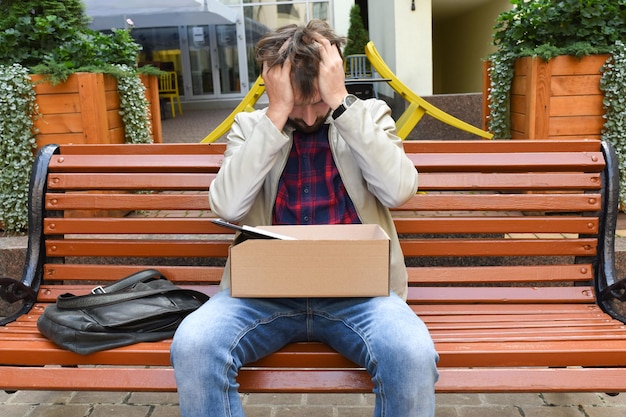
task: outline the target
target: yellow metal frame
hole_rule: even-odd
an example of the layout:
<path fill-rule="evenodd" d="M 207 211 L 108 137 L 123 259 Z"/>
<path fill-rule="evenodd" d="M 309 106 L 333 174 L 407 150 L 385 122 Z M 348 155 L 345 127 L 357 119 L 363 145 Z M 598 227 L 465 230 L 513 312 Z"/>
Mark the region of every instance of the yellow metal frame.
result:
<path fill-rule="evenodd" d="M 211 132 L 200 142 L 205 143 L 211 143 L 217 140 L 227 133 L 234 121 L 235 116 L 242 111 L 253 111 L 255 107 L 253 107 L 265 90 L 262 77 L 259 76 L 249 91 L 236 108 Z"/>
<path fill-rule="evenodd" d="M 397 77 L 389 68 L 375 48 L 374 44 L 371 40 L 365 47 L 365 53 L 373 68 L 382 78 L 389 79 L 388 84 L 410 104 L 396 122 L 398 136 L 404 140 L 424 115 L 427 114 L 451 126 L 487 139 L 493 138 L 493 134 L 478 128 L 444 112 L 417 95 L 404 84 Z M 253 107 L 265 90 L 262 77 L 259 76 L 253 86 L 235 109 L 211 132 L 200 142 L 211 143 L 217 140 L 227 133 L 234 121 L 234 116 L 243 111 L 254 111 Z"/>
<path fill-rule="evenodd" d="M 404 84 L 397 77 L 386 64 L 376 49 L 374 44 L 371 40 L 365 47 L 365 53 L 372 66 L 382 78 L 389 79 L 388 84 L 410 104 L 396 122 L 397 129 L 397 133 L 400 138 L 405 139 L 424 115 L 427 114 L 447 124 L 462 130 L 479 136 L 483 138 L 489 139 L 493 138 L 493 134 L 478 128 L 452 116 L 429 103 L 415 93 Z"/>

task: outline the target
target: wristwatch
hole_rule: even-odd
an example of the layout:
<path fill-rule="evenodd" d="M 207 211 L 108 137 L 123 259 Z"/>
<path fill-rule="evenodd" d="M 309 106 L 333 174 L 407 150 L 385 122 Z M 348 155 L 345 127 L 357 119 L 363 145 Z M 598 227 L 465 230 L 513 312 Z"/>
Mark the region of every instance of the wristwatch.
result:
<path fill-rule="evenodd" d="M 345 110 L 358 100 L 358 99 L 359 98 L 352 94 L 347 94 L 344 98 L 341 104 L 334 110 L 332 114 L 332 118 L 335 120 L 345 112 Z"/>

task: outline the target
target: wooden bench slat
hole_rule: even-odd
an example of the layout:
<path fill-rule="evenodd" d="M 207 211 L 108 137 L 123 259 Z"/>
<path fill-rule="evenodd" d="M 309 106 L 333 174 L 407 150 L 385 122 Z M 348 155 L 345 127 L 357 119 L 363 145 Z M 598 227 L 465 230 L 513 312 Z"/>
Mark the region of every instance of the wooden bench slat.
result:
<path fill-rule="evenodd" d="M 561 329 L 563 322 L 584 323 L 620 324 L 622 322 L 611 321 L 607 320 L 605 315 L 599 312 L 595 313 L 588 310 L 587 311 L 569 312 L 558 312 L 535 314 L 531 312 L 511 314 L 483 314 L 475 313 L 470 315 L 459 313 L 454 313 L 437 315 L 437 314 L 424 315 L 423 320 L 429 324 L 442 323 L 457 325 L 459 329 L 466 329 L 475 324 L 484 324 L 510 322 L 514 321 L 524 323 L 528 322 L 548 324 L 551 323 Z M 512 331 L 518 330 L 521 327 L 514 325 Z"/>
<path fill-rule="evenodd" d="M 49 176 L 47 182 L 49 190 L 123 190 L 127 189 L 132 190 L 140 189 L 163 190 L 207 190 L 217 174 L 195 173 L 171 173 L 167 174 L 157 173 L 140 173 L 131 175 L 115 173 L 100 173 L 96 176 L 91 173 L 77 174 L 57 173 Z M 580 182 L 587 182 L 582 177 Z"/>
<path fill-rule="evenodd" d="M 418 169 L 424 172 L 440 172 L 444 166 L 446 171 L 511 172 L 525 172 L 537 170 L 600 172 L 604 165 L 603 155 L 599 152 L 574 153 L 570 152 L 537 152 L 533 153 L 496 153 L 484 154 L 479 158 L 469 153 L 412 153 L 408 155 Z M 87 155 L 69 155 L 56 155 L 52 157 L 49 166 L 50 172 L 111 172 L 115 171 L 130 172 L 176 172 L 184 165 L 186 172 L 216 172 L 215 167 L 220 165 L 223 156 L 218 154 L 196 155 L 184 155 L 185 164 L 177 161 L 177 155 L 121 155 L 117 154 Z"/>
<path fill-rule="evenodd" d="M 596 239 L 542 239 L 538 240 L 522 239 L 444 239 L 402 240 L 401 245 L 406 257 L 431 256 L 437 257 L 448 256 L 509 256 L 513 257 L 524 256 L 590 256 L 596 254 L 597 244 Z"/>
<path fill-rule="evenodd" d="M 440 355 L 440 367 L 459 367 L 463 366 L 476 367 L 488 366 L 495 367 L 518 366 L 550 366 L 554 367 L 575 366 L 618 366 L 623 364 L 626 345 L 626 340 L 611 340 L 598 339 L 594 340 L 557 341 L 497 342 L 478 342 L 468 343 L 464 342 L 436 343 L 436 348 Z M 584 354 L 592 350 L 594 355 Z"/>
<path fill-rule="evenodd" d="M 145 218 L 49 218 L 44 220 L 44 233 L 51 235 L 68 234 L 84 234 L 88 235 L 99 234 L 158 234 L 162 235 L 169 234 L 196 234 L 235 235 L 230 230 L 210 222 L 207 217 L 187 218 L 179 218 L 165 217 L 159 218 L 147 217 Z"/>
<path fill-rule="evenodd" d="M 501 194 L 488 196 L 480 195 L 455 195 L 453 199 L 450 195 L 432 194 L 418 194 L 402 206 L 394 210 L 471 210 L 476 211 L 503 210 L 512 211 L 516 210 L 535 211 L 540 211 L 544 210 L 566 212 L 573 211 L 597 211 L 600 207 L 600 194 L 580 194 L 576 195 L 568 194 Z M 193 194 L 103 194 L 91 193 L 87 194 L 76 192 L 77 193 L 60 194 L 50 193 L 46 195 L 45 207 L 49 210 L 93 210 L 97 209 L 118 210 L 175 210 L 183 205 L 189 210 L 210 210 L 208 199 L 208 193 Z"/>
<path fill-rule="evenodd" d="M 584 303 L 594 303 L 594 296 L 592 288 L 580 286 L 581 287 L 408 287 L 409 299 L 426 303 L 456 304 L 465 302 L 470 303 Z"/>
<path fill-rule="evenodd" d="M 428 172 L 419 172 L 419 191 L 426 191 L 440 190 L 471 191 L 479 188 L 483 190 L 594 190 L 600 189 L 600 173 L 560 173 L 556 172 L 544 173 L 528 173 L 524 175 L 524 181 L 520 181 L 519 173 L 465 173 L 461 175 L 450 173 Z"/>
<path fill-rule="evenodd" d="M 44 275 L 49 282 L 59 281 L 90 280 L 106 282 L 110 282 L 118 280 L 133 273 L 138 272 L 144 269 L 157 269 L 167 277 L 171 281 L 176 283 L 181 282 L 192 283 L 219 284 L 224 268 L 220 266 L 179 266 L 157 265 L 120 265 L 88 264 L 46 264 L 44 267 Z"/>
<path fill-rule="evenodd" d="M 607 317 L 603 311 L 595 304 L 586 303 L 574 304 L 570 303 L 562 304 L 556 303 L 552 304 L 542 303 L 523 303 L 515 302 L 507 304 L 415 304 L 414 300 L 410 299 L 410 308 L 423 318 L 433 315 L 450 315 L 455 317 L 475 315 L 479 316 L 496 314 L 501 315 L 520 315 L 531 314 L 539 316 L 559 316 L 562 314 L 578 314 L 576 313 L 600 315 Z"/>
<path fill-rule="evenodd" d="M 448 234 L 475 233 L 569 233 L 596 234 L 598 230 L 598 217 L 548 216 L 502 216 L 498 217 L 489 215 L 479 216 L 453 217 L 447 216 L 433 217 L 420 213 L 420 217 L 403 218 L 398 216 L 394 221 L 399 234 L 417 234 L 440 233 Z"/>
<path fill-rule="evenodd" d="M 208 193 L 200 194 L 102 194 L 90 193 L 88 194 L 77 192 L 76 193 L 60 194 L 51 193 L 46 195 L 45 207 L 49 210 L 98 210 L 102 209 L 107 210 L 176 210 L 182 205 L 188 210 L 210 210 L 208 199 Z"/>
<path fill-rule="evenodd" d="M 534 139 L 532 140 L 494 141 L 460 140 L 450 141 L 433 140 L 403 141 L 404 152 L 413 153 L 453 153 L 464 152 L 471 153 L 548 152 L 598 152 L 600 148 L 600 140 L 557 140 Z M 202 154 L 223 154 L 226 149 L 226 143 L 197 144 L 181 143 L 156 143 L 144 148 L 144 144 L 106 144 L 98 145 L 100 152 L 111 154 L 126 154 L 130 155 L 141 154 L 189 154 L 193 155 Z M 74 144 L 63 148 L 63 154 L 93 154 L 94 150 L 92 145 Z"/>
<path fill-rule="evenodd" d="M 403 141 L 404 151 L 410 153 L 457 153 L 461 152 L 472 153 L 508 153 L 531 152 L 596 152 L 600 151 L 600 141 L 596 140 L 556 140 L 535 139 L 531 140 L 501 140 L 487 141 L 465 140 L 446 141 L 436 140 Z"/>
<path fill-rule="evenodd" d="M 522 265 L 491 266 L 453 267 L 409 267 L 409 283 L 434 284 L 481 283 L 494 283 L 513 282 L 522 283 L 543 282 L 588 281 L 593 279 L 592 266 L 588 264 L 581 264 L 577 265 L 532 265 L 528 266 Z"/>
<path fill-rule="evenodd" d="M 46 243 L 46 252 L 48 256 L 75 256 L 90 257 L 97 256 L 124 257 L 130 254 L 137 257 L 221 257 L 225 256 L 232 241 L 188 240 L 173 240 L 169 241 L 157 240 L 139 240 L 133 241 L 129 240 L 101 239 L 95 240 L 91 239 L 59 240 L 50 239 Z"/>
<path fill-rule="evenodd" d="M 593 290 L 589 287 L 582 286 L 578 287 L 408 287 L 408 297 L 410 302 L 451 304 L 466 303 L 588 303 L 594 302 Z M 39 300 L 43 302 L 54 302 L 59 295 L 68 292 L 78 295 L 89 293 L 94 285 L 67 284 L 62 286 L 44 285 L 40 288 Z M 199 285 L 181 285 L 185 288 L 191 288 L 212 295 L 218 290 L 217 286 Z"/>
<path fill-rule="evenodd" d="M 419 218 L 414 217 L 408 218 L 397 217 L 394 221 L 399 234 L 418 234 L 441 233 L 457 234 L 470 233 L 566 233 L 597 234 L 599 221 L 597 217 L 551 216 L 480 216 L 452 217 L 448 216 L 434 217 L 421 213 Z M 48 218 L 44 220 L 44 234 L 123 234 L 129 232 L 141 234 L 232 234 L 229 230 L 208 221 L 206 217 L 190 218 L 179 218 L 169 217 L 155 218 L 151 217 L 142 218 Z"/>
<path fill-rule="evenodd" d="M 478 157 L 470 153 L 412 153 L 408 155 L 420 172 L 436 172 L 444 170 L 448 172 L 470 172 L 474 171 L 481 172 L 526 172 L 539 170 L 544 171 L 567 171 L 600 172 L 604 166 L 604 159 L 601 152 L 582 152 L 578 153 L 566 152 L 556 152 L 510 153 L 488 153 L 482 154 Z"/>
<path fill-rule="evenodd" d="M 199 146 L 195 143 L 154 143 L 147 146 L 144 144 L 98 144 L 99 153 L 113 155 L 136 155 L 138 154 L 147 155 L 222 155 L 226 149 L 225 143 L 213 143 L 209 145 L 203 145 Z M 64 146 L 62 155 L 93 155 L 94 149 L 93 144 L 73 144 L 70 146 Z"/>
<path fill-rule="evenodd" d="M 525 175 L 525 182 L 520 182 L 518 173 L 465 173 L 462 177 L 456 174 L 424 172 L 419 175 L 419 189 L 423 191 L 442 190 L 473 190 L 479 187 L 486 190 L 526 190 L 530 189 L 539 190 L 594 190 L 600 188 L 600 173 L 530 173 Z M 117 190 L 142 188 L 160 190 L 207 190 L 216 174 L 182 173 L 142 173 L 128 174 L 100 173 L 96 175 L 85 173 L 59 173 L 51 174 L 48 179 L 48 187 L 52 190 L 58 189 L 65 190 L 106 189 Z"/>
<path fill-rule="evenodd" d="M 401 243 L 405 256 L 557 256 L 588 256 L 596 253 L 596 241 L 592 239 L 544 239 L 540 240 L 518 239 L 486 239 L 482 240 L 462 239 L 424 239 L 422 240 L 406 240 Z M 232 241 L 204 240 L 154 240 L 92 239 L 71 239 L 59 240 L 51 239 L 46 242 L 46 255 L 51 256 L 126 256 L 131 253 L 139 257 L 188 257 L 225 256 Z"/>
<path fill-rule="evenodd" d="M 83 155 L 53 155 L 48 166 L 51 172 L 94 172 L 98 173 L 115 172 L 168 172 L 173 173 L 181 171 L 181 167 L 185 167 L 183 172 L 195 172 L 216 173 L 223 159 L 223 154 L 209 154 L 199 155 L 189 154 L 183 155 L 179 161 L 178 155 L 164 154 L 134 155 L 121 154 Z"/>
<path fill-rule="evenodd" d="M 549 369 L 501 368 L 477 368 L 469 369 L 447 368 L 440 370 L 440 377 L 435 387 L 437 392 L 442 393 L 466 392 L 471 393 L 538 392 L 621 392 L 626 384 L 626 375 L 621 368 L 571 368 Z M 137 391 L 172 392 L 176 391 L 173 369 L 164 368 L 56 368 L 6 367 L 3 372 L 8 377 L 0 382 L 0 388 L 7 390 L 49 389 L 73 391 L 77 390 L 104 391 Z M 320 392 L 312 389 L 313 384 L 334 393 L 365 392 L 371 390 L 371 381 L 369 375 L 363 370 L 346 370 L 336 375 L 323 373 L 328 371 L 318 371 L 317 374 L 330 375 L 349 381 L 337 388 L 333 385 L 329 387 L 319 383 L 307 384 L 315 379 L 315 373 L 311 372 L 305 374 L 287 370 L 262 370 L 242 369 L 239 380 L 243 392 L 275 392 L 281 389 L 286 392 Z M 291 374 L 302 383 L 294 389 L 295 381 L 286 377 Z M 124 374 L 124 388 L 120 387 L 120 374 Z M 279 380 L 273 376 L 280 373 L 284 374 Z M 9 380 L 13 385 L 6 385 Z"/>
<path fill-rule="evenodd" d="M 483 195 L 462 194 L 456 195 L 452 199 L 449 195 L 433 194 L 418 194 L 398 209 L 405 210 L 426 210 L 430 211 L 465 210 L 481 211 L 502 210 L 541 211 L 545 210 L 557 212 L 584 211 L 595 211 L 600 209 L 600 194 L 496 194 L 487 196 Z"/>
<path fill-rule="evenodd" d="M 596 254 L 596 241 L 592 239 L 549 239 L 537 240 L 511 239 L 493 240 L 489 239 L 481 240 L 462 239 L 452 240 L 425 239 L 403 241 L 401 245 L 406 256 L 558 256 L 586 256 Z M 139 257 L 190 257 L 225 256 L 232 241 L 170 240 L 172 241 L 105 239 L 75 239 L 57 240 L 51 239 L 46 242 L 46 253 L 50 256 L 126 256 L 131 253 Z"/>
<path fill-rule="evenodd" d="M 567 368 L 553 369 L 503 368 L 492 368 L 454 369 L 441 369 L 439 380 L 435 387 L 437 392 L 471 392 L 475 393 L 484 392 L 500 393 L 509 392 L 605 392 L 625 392 L 626 375 L 621 368 Z"/>

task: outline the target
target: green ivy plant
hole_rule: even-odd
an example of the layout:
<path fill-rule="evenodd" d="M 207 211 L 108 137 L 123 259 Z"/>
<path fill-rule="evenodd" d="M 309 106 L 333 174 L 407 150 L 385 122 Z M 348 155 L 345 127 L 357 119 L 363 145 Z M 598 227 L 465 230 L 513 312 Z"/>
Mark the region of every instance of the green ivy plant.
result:
<path fill-rule="evenodd" d="M 27 208 L 29 177 L 33 159 L 34 134 L 33 120 L 37 115 L 33 87 L 28 77 L 29 73 L 47 75 L 46 81 L 55 84 L 65 81 L 72 73 L 83 71 L 110 74 L 117 79 L 121 105 L 120 111 L 125 127 L 126 143 L 151 143 L 150 130 L 149 107 L 139 73 L 158 75 L 161 71 L 151 67 L 138 68 L 136 63 L 140 46 L 133 40 L 129 30 L 119 29 L 107 34 L 91 30 L 87 27 L 88 20 L 84 13 L 84 7 L 81 0 L 2 0 L 3 12 L 0 16 L 0 73 L 3 109 L 0 115 L 0 144 L 2 152 L 0 163 L 2 170 L 0 188 L 0 220 L 6 232 L 18 232 L 27 228 Z M 14 79 L 15 85 L 9 83 Z"/>
<path fill-rule="evenodd" d="M 33 117 L 39 111 L 35 99 L 35 93 L 27 69 L 18 64 L 9 66 L 0 65 L 0 89 L 3 93 L 0 97 L 0 221 L 6 231 L 19 231 L 27 227 L 29 181 L 30 171 L 34 159 L 35 137 L 35 131 Z"/>
<path fill-rule="evenodd" d="M 515 59 L 523 57 L 540 57 L 546 61 L 558 55 L 583 56 L 593 54 L 609 54 L 610 58 L 602 69 L 601 88 L 604 92 L 605 123 L 602 132 L 602 139 L 610 142 L 615 146 L 620 163 L 621 187 L 621 205 L 626 208 L 626 108 L 626 62 L 622 40 L 626 39 L 626 0 L 510 0 L 513 8 L 500 14 L 494 27 L 493 44 L 498 49 L 488 57 L 490 61 L 489 114 L 487 122 L 490 130 L 496 138 L 507 139 L 511 138 L 509 113 L 510 103 L 510 93 Z"/>
<path fill-rule="evenodd" d="M 626 101 L 626 45 L 621 41 L 617 41 L 614 49 L 606 64 L 601 69 L 602 74 L 600 87 L 604 94 L 603 104 L 605 112 L 604 116 L 605 120 L 602 131 L 602 139 L 608 141 L 614 145 L 619 160 L 620 172 L 620 203 L 622 210 L 626 207 Z"/>
<path fill-rule="evenodd" d="M 140 79 L 132 68 L 125 65 L 117 65 L 123 74 L 117 76 L 118 91 L 120 99 L 120 112 L 125 129 L 125 139 L 126 143 L 151 143 L 152 141 L 150 134 L 151 130 L 149 108 L 149 103 L 145 95 L 145 87 Z"/>

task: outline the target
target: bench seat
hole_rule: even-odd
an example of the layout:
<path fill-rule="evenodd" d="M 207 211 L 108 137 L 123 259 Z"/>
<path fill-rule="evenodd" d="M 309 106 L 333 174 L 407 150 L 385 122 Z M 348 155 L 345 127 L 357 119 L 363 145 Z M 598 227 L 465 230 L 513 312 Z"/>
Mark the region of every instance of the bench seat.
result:
<path fill-rule="evenodd" d="M 622 302 L 624 285 L 616 276 L 613 244 L 617 211 L 617 162 L 610 146 L 598 141 L 432 141 L 404 142 L 405 149 L 419 171 L 420 191 L 407 203 L 393 212 L 410 275 L 408 303 L 428 326 L 440 355 L 438 392 L 620 392 L 626 390 L 626 334 Z M 228 230 L 212 224 L 207 190 L 221 164 L 224 144 L 157 144 L 153 145 L 51 145 L 40 150 L 32 175 L 28 258 L 19 284 L 5 285 L 2 292 L 24 306 L 0 326 L 0 388 L 7 390 L 40 389 L 133 391 L 176 391 L 169 359 L 170 341 L 143 343 L 82 356 L 56 347 L 35 328 L 38 315 L 63 292 L 88 293 L 93 287 L 149 267 L 160 269 L 171 281 L 212 295 L 216 292 L 232 235 Z M 370 392 L 373 386 L 366 372 L 321 343 L 297 343 L 243 368 L 238 378 L 242 392 Z"/>

